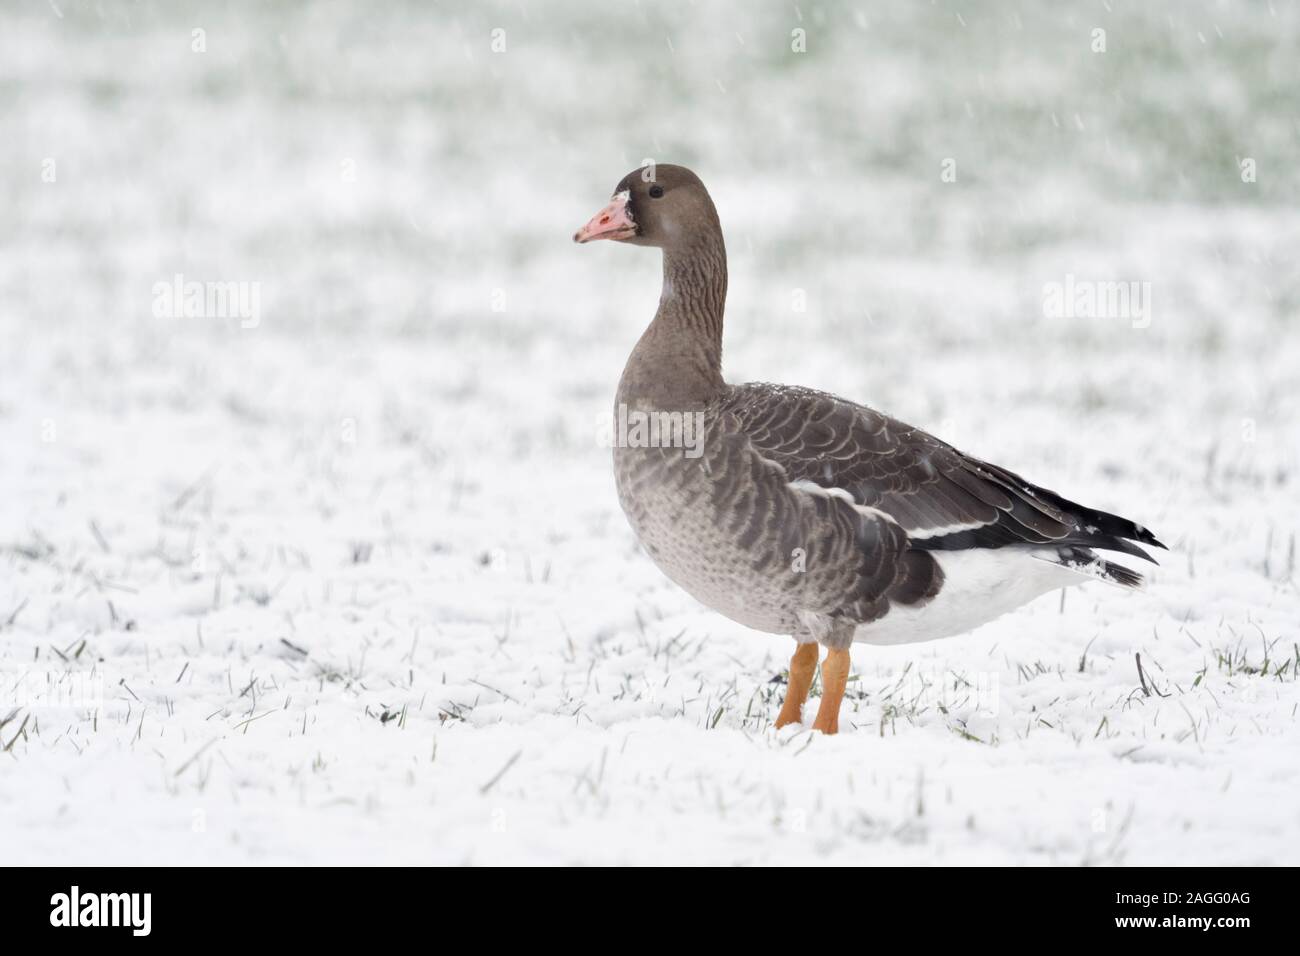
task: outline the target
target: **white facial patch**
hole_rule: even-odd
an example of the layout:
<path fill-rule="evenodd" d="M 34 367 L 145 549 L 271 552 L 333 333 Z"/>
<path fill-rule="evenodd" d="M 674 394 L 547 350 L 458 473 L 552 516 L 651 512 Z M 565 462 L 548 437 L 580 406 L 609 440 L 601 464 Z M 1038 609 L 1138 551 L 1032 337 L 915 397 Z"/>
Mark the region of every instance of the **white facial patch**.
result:
<path fill-rule="evenodd" d="M 611 198 L 611 203 L 617 202 L 621 202 L 624 208 L 623 211 L 626 218 L 629 223 L 634 223 L 634 218 L 630 204 L 630 190 L 624 190 L 614 194 Z"/>

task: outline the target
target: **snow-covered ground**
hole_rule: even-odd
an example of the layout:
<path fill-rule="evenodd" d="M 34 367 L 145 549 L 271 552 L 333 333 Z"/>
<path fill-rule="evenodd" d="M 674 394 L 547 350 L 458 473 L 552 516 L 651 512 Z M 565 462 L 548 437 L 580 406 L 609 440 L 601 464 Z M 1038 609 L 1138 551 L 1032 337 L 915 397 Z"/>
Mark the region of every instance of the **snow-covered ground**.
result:
<path fill-rule="evenodd" d="M 0 24 L 0 863 L 1300 863 L 1300 597 L 1297 593 L 1300 253 L 1294 3 L 1020 4 L 1016 11 L 941 1 L 881 12 L 813 3 L 373 4 L 58 3 L 5 6 Z M 859 647 L 839 737 L 772 729 L 791 641 L 747 631 L 697 606 L 640 554 L 618 508 L 596 423 L 659 292 L 653 252 L 568 239 L 642 158 L 693 165 L 717 199 L 731 251 L 728 375 L 815 385 L 876 405 L 1076 499 L 1141 520 L 1172 547 L 1140 595 L 1096 584 L 1045 598 L 964 638 L 898 648 Z M 1146 317 L 1050 317 L 1044 290 L 1074 280 L 1150 283 Z M 157 303 L 177 274 L 189 281 L 240 283 L 251 313 L 184 317 Z"/>

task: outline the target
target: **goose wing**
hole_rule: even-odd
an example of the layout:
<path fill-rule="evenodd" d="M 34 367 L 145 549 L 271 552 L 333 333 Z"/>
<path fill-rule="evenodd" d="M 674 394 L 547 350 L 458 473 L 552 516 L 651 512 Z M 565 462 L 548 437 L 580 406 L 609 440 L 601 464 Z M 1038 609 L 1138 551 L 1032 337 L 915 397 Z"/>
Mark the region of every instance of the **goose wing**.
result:
<path fill-rule="evenodd" d="M 724 411 L 710 415 L 699 464 L 709 479 L 695 494 L 707 496 L 715 527 L 748 558 L 751 574 L 767 588 L 775 586 L 785 589 L 791 605 L 801 609 L 807 626 L 866 623 L 885 615 L 892 603 L 919 604 L 934 596 L 942 585 L 942 571 L 930 555 L 910 548 L 907 532 L 887 513 L 856 504 L 843 495 L 792 480 L 784 465 L 757 448 L 736 417 Z M 638 453 L 635 483 L 653 485 L 668 482 L 680 471 L 679 450 L 647 448 Z M 751 580 L 749 573 L 737 580 Z"/>
<path fill-rule="evenodd" d="M 816 390 L 786 386 L 751 384 L 732 388 L 724 405 L 759 454 L 780 465 L 793 482 L 813 485 L 849 496 L 854 503 L 886 513 L 906 531 L 912 549 L 957 550 L 1015 545 L 1102 548 L 1154 561 L 1138 543 L 1164 548 L 1151 532 L 1127 519 L 1074 503 L 1009 471 L 969 456 L 927 433 L 874 410 Z"/>

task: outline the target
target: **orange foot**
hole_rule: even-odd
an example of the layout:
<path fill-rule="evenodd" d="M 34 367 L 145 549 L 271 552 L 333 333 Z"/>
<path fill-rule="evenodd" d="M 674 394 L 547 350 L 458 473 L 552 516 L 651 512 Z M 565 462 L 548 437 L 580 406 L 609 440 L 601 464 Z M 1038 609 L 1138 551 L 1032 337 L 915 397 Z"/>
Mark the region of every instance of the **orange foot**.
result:
<path fill-rule="evenodd" d="M 822 698 L 813 728 L 829 735 L 838 733 L 838 717 L 847 682 L 851 662 L 848 649 L 831 649 L 822 667 Z"/>
<path fill-rule="evenodd" d="M 775 724 L 777 730 L 789 724 L 800 722 L 802 709 L 814 676 L 818 659 L 818 645 L 814 643 L 798 644 L 790 664 L 788 689 L 779 715 Z"/>

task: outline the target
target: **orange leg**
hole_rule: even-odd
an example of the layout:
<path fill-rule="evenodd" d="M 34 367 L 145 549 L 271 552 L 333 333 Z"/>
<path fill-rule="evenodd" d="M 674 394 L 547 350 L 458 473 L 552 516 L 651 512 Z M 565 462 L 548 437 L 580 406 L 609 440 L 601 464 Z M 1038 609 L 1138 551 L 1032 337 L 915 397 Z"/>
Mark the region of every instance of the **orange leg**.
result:
<path fill-rule="evenodd" d="M 849 649 L 830 649 L 822 668 L 822 695 L 819 710 L 813 728 L 829 735 L 837 733 L 839 713 L 849 674 L 851 660 Z"/>
<path fill-rule="evenodd" d="M 792 723 L 800 722 L 802 708 L 808 694 L 818 662 L 819 645 L 815 643 L 798 644 L 790 663 L 788 689 L 779 715 L 775 725 L 778 729 Z"/>

